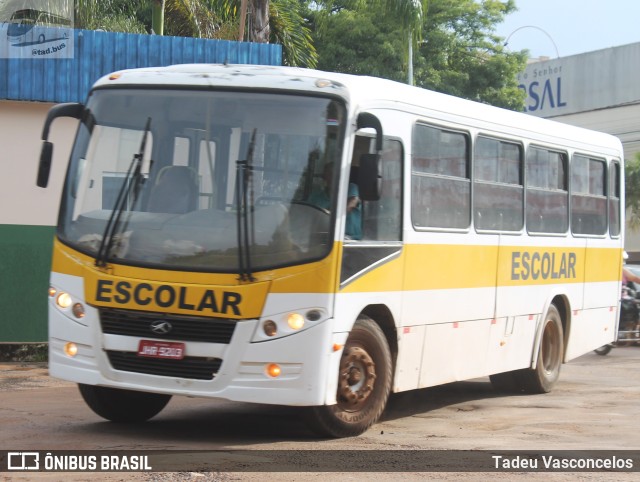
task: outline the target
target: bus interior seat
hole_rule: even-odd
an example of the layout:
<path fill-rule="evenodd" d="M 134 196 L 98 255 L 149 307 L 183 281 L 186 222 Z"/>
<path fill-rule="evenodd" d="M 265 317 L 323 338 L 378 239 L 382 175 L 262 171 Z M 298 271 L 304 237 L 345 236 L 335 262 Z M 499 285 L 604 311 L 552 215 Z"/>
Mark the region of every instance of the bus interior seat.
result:
<path fill-rule="evenodd" d="M 194 170 L 187 166 L 166 166 L 159 171 L 149 197 L 148 210 L 150 212 L 160 213 L 183 214 L 195 210 L 197 206 L 198 194 L 198 190 L 197 175 Z"/>

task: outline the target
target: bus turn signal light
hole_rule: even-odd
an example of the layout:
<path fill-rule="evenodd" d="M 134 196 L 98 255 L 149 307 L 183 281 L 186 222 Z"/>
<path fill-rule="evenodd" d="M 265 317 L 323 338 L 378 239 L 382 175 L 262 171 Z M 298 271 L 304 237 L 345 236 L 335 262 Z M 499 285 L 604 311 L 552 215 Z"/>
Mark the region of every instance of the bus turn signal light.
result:
<path fill-rule="evenodd" d="M 281 373 L 281 368 L 278 364 L 274 363 L 272 363 L 266 366 L 266 372 L 270 377 L 274 378 L 278 377 Z"/>
<path fill-rule="evenodd" d="M 275 336 L 277 333 L 277 327 L 276 323 L 272 320 L 265 320 L 263 324 L 263 329 L 265 334 L 270 337 Z"/>

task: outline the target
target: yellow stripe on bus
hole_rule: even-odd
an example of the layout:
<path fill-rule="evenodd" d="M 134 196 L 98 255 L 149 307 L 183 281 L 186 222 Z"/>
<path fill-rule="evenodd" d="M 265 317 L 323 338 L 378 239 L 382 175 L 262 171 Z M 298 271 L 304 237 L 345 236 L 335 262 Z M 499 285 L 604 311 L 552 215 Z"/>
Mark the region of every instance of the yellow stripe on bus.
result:
<path fill-rule="evenodd" d="M 53 271 L 84 277 L 87 302 L 94 305 L 153 311 L 169 311 L 186 314 L 240 318 L 260 316 L 268 293 L 330 293 L 338 290 L 344 293 L 458 289 L 509 286 L 547 285 L 560 283 L 607 282 L 620 280 L 622 250 L 618 248 L 546 247 L 456 245 L 405 245 L 399 256 L 357 276 L 340 290 L 335 273 L 342 251 L 340 243 L 336 243 L 330 256 L 317 262 L 255 273 L 256 281 L 251 283 L 238 281 L 238 274 L 184 272 L 115 265 L 108 270 L 96 269 L 93 258 L 77 253 L 56 240 Z"/>
<path fill-rule="evenodd" d="M 621 280 L 621 248 L 591 248 L 575 247 L 569 248 L 547 247 L 452 245 L 406 245 L 401 256 L 356 279 L 343 288 L 343 292 L 356 292 L 436 290 L 504 286 L 548 285 L 560 283 L 605 282 Z"/>

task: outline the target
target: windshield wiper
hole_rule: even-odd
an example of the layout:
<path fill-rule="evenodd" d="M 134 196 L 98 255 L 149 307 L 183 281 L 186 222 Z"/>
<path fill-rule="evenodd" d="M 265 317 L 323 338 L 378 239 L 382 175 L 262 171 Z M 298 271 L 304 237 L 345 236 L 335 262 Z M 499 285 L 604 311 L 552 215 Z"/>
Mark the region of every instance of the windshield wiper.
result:
<path fill-rule="evenodd" d="M 132 209 L 139 195 L 140 188 L 145 179 L 142 173 L 142 164 L 145 151 L 147 138 L 150 131 L 151 118 L 148 117 L 143 134 L 139 151 L 134 155 L 121 185 L 116 202 L 106 225 L 96 257 L 95 265 L 99 267 L 105 267 L 111 252 L 120 221 L 122 215 L 128 202 Z"/>
<path fill-rule="evenodd" d="M 236 208 L 237 220 L 239 274 L 239 281 L 256 281 L 252 274 L 251 257 L 251 246 L 254 242 L 253 235 L 253 228 L 254 224 L 253 213 L 253 191 L 252 180 L 253 170 L 252 161 L 255 143 L 257 129 L 254 128 L 248 148 L 247 157 L 244 161 L 240 160 L 236 161 L 236 194 L 237 204 Z M 251 194 L 249 194 L 249 187 L 251 184 Z"/>

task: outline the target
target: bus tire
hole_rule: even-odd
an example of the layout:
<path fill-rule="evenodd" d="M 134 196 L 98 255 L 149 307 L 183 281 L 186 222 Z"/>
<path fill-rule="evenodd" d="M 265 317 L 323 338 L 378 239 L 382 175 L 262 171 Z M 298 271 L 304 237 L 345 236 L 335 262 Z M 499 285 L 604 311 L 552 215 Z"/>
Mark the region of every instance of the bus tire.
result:
<path fill-rule="evenodd" d="M 562 322 L 559 312 L 555 306 L 551 305 L 545 317 L 544 321 L 538 354 L 536 368 L 530 368 L 516 371 L 515 376 L 524 391 L 528 393 L 547 393 L 552 389 L 559 377 L 561 367 L 564 355 L 564 343 Z"/>
<path fill-rule="evenodd" d="M 593 350 L 595 353 L 601 356 L 605 356 L 612 350 L 613 346 L 611 344 L 607 344 Z"/>
<path fill-rule="evenodd" d="M 172 396 L 167 395 L 97 386 L 78 384 L 81 395 L 89 407 L 98 415 L 113 422 L 143 422 L 158 414 L 167 404 Z"/>
<path fill-rule="evenodd" d="M 321 436 L 332 437 L 346 437 L 360 435 L 378 420 L 384 411 L 391 390 L 392 372 L 392 364 L 389 346 L 382 330 L 371 318 L 361 315 L 355 323 L 344 347 L 340 363 L 337 397 L 337 404 L 329 406 L 319 406 L 309 407 L 306 413 L 307 423 L 312 430 Z"/>

